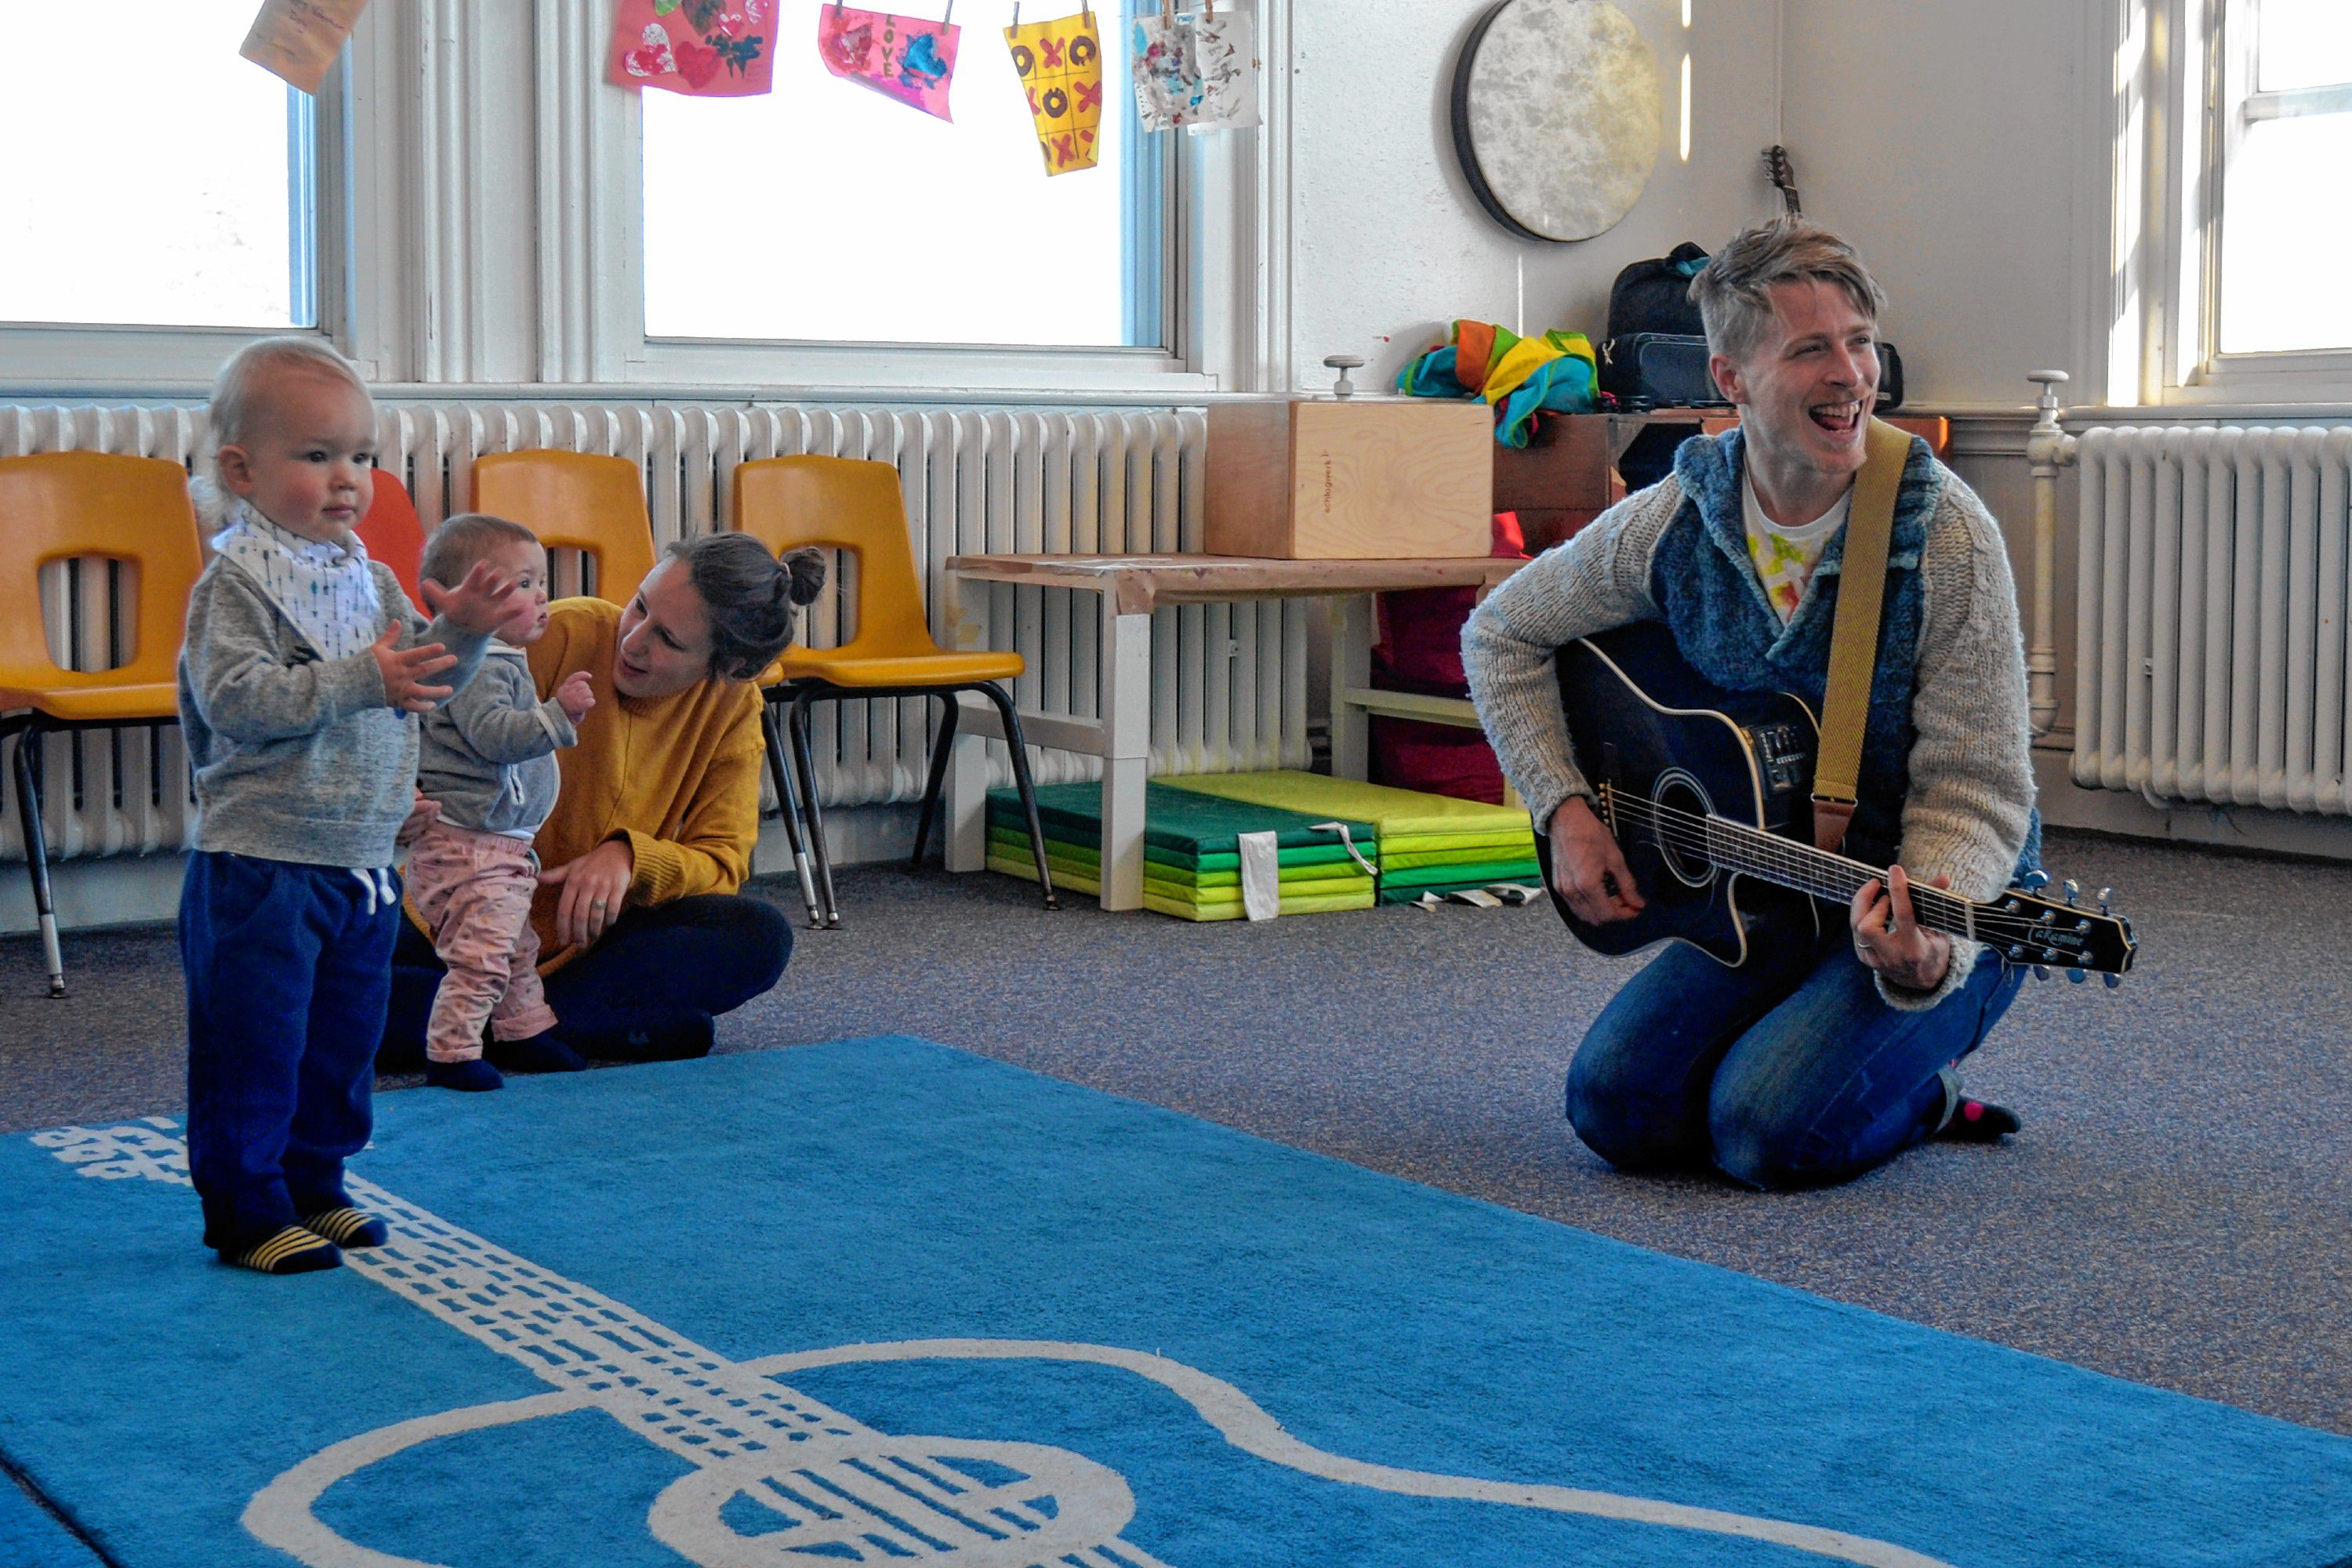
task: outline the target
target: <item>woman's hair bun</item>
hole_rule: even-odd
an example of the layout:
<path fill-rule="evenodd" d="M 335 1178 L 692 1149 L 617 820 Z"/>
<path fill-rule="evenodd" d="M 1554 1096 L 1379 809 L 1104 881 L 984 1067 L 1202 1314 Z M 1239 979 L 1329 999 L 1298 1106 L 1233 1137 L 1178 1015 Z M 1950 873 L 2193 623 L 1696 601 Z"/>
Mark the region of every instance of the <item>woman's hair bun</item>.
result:
<path fill-rule="evenodd" d="M 823 590 L 827 574 L 824 552 L 811 546 L 788 552 L 780 560 L 788 582 L 787 594 L 794 605 L 805 605 L 813 602 Z"/>

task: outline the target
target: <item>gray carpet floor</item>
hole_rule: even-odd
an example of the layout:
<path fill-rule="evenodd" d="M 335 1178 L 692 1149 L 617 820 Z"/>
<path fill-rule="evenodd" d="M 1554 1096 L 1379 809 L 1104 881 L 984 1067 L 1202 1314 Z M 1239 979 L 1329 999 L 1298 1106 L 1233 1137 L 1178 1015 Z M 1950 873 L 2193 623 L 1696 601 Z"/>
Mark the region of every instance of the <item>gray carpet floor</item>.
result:
<path fill-rule="evenodd" d="M 876 1033 L 916 1035 L 1627 1240 L 1944 1329 L 2312 1426 L 2352 1435 L 2352 1044 L 2343 947 L 2352 867 L 2252 859 L 2192 848 L 2053 834 L 2050 863 L 2091 888 L 2112 883 L 2142 942 L 2141 966 L 2123 989 L 2032 984 L 1969 1069 L 1970 1090 L 2019 1109 L 2026 1131 L 2001 1148 L 1932 1144 L 1838 1190 L 1768 1197 L 1707 1180 L 1633 1179 L 1615 1173 L 1572 1141 L 1559 1114 L 1561 1077 L 1580 1030 L 1636 960 L 1602 961 L 1577 948 L 1550 910 L 1387 909 L 1244 926 L 1102 914 L 1082 897 L 1048 914 L 1025 883 L 866 867 L 842 875 L 845 929 L 804 934 L 782 984 L 720 1024 L 721 1051 L 763 1049 Z M 0 942 L 0 1131 L 175 1110 L 182 1102 L 180 977 L 168 931 L 81 934 L 68 942 L 73 995 L 43 999 L 34 943 Z M 789 886 L 764 882 L 753 890 L 793 906 Z"/>

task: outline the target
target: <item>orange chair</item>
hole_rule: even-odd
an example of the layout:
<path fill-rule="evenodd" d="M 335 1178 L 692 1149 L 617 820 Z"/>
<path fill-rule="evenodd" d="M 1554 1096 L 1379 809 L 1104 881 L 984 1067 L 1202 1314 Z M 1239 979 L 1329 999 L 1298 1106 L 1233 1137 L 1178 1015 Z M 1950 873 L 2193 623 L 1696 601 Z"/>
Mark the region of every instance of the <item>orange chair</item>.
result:
<path fill-rule="evenodd" d="M 68 451 L 0 460 L 0 739 L 16 733 L 14 778 L 51 996 L 66 992 L 38 786 L 43 736 L 49 731 L 158 725 L 176 721 L 176 662 L 182 645 L 189 595 L 201 570 L 199 537 L 184 468 L 167 459 Z M 49 656 L 38 589 L 38 573 L 46 563 L 76 557 L 107 557 L 135 568 L 137 614 L 130 660 L 102 672 L 63 669 Z"/>
<path fill-rule="evenodd" d="M 626 458 L 550 450 L 528 450 L 481 456 L 474 462 L 475 510 L 526 525 L 548 548 L 576 548 L 593 561 L 595 596 L 625 605 L 656 563 L 641 468 Z"/>
<path fill-rule="evenodd" d="M 811 765 L 810 710 L 815 700 L 931 696 L 944 704 L 909 865 L 920 866 L 960 720 L 957 692 L 977 690 L 993 703 L 1002 717 L 1046 907 L 1057 907 L 1017 711 L 1002 682 L 1017 678 L 1026 667 L 1018 652 L 943 650 L 929 632 L 896 469 L 888 463 L 801 455 L 745 462 L 735 469 L 732 525 L 777 552 L 810 546 L 844 552 L 856 557 L 857 604 L 855 638 L 835 649 L 787 648 L 767 677 L 765 720 L 771 737 L 771 767 L 782 773 L 774 737 L 773 706 L 790 700 L 795 763 L 828 926 L 840 923 L 824 841 L 821 806 Z"/>
<path fill-rule="evenodd" d="M 413 605 L 423 607 L 418 575 L 425 535 L 410 495 L 398 479 L 380 468 L 373 477 L 373 494 L 369 511 L 354 530 L 372 560 L 383 563 L 394 571 Z"/>

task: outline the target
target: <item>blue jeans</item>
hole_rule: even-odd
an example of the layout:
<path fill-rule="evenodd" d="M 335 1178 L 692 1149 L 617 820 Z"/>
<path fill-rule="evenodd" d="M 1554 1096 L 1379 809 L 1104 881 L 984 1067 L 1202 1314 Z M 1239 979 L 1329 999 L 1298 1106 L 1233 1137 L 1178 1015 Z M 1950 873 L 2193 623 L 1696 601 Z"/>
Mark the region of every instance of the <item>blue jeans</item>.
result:
<path fill-rule="evenodd" d="M 1838 1184 L 1870 1170 L 1933 1133 L 1945 1110 L 1939 1069 L 1974 1050 L 2011 1003 L 2023 975 L 1986 953 L 1961 987 L 1926 1013 L 1888 1007 L 1854 953 L 1843 910 L 1823 906 L 1820 935 L 1766 937 L 1737 970 L 1676 942 L 1623 987 L 1589 1029 L 1570 1066 L 1565 1095 L 1567 1117 L 1585 1144 L 1620 1169 L 1644 1172 L 1715 1169 L 1762 1190 Z"/>
<path fill-rule="evenodd" d="M 177 928 L 188 997 L 188 1152 L 191 1179 L 203 1203 L 205 1244 L 226 1253 L 242 1251 L 305 1215 L 344 1205 L 343 1162 L 367 1143 L 372 1126 L 373 1042 L 386 1005 L 398 901 L 366 889 L 352 871 L 216 852 L 198 852 L 189 857 Z"/>

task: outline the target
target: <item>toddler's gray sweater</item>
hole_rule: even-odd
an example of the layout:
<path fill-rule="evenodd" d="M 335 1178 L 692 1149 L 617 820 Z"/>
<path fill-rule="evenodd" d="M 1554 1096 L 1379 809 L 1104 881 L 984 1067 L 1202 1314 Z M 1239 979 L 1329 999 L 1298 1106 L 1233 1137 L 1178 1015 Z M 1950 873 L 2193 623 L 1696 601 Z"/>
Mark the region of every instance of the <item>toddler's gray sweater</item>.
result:
<path fill-rule="evenodd" d="M 324 659 L 243 568 L 216 557 L 193 589 L 178 675 L 178 705 L 197 800 L 190 847 L 298 863 L 373 869 L 391 865 L 396 833 L 413 809 L 419 730 L 412 716 L 387 707 L 382 671 L 368 649 L 341 659 Z M 380 563 L 369 563 L 382 608 L 375 633 L 396 622 L 404 628 L 399 647 L 439 642 L 459 663 L 434 679 L 462 690 L 480 664 L 486 637 L 439 617 L 429 623 L 410 604 L 394 573 Z"/>

